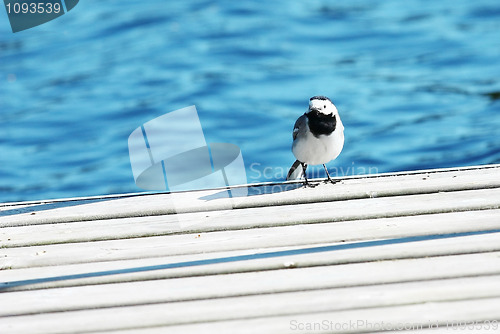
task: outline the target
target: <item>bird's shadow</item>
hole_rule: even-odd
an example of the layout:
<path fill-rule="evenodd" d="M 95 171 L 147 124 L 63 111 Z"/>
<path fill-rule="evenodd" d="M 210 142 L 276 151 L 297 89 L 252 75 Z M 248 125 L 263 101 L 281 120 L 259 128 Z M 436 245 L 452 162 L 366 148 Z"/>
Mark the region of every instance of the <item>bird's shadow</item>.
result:
<path fill-rule="evenodd" d="M 290 183 L 284 182 L 282 183 L 259 184 L 251 185 L 246 185 L 243 187 L 229 187 L 218 192 L 214 194 L 209 195 L 200 197 L 199 199 L 207 201 L 231 197 L 229 198 L 244 197 L 255 196 L 267 194 L 272 194 L 284 192 L 301 188 L 305 187 L 303 182 L 294 182 Z"/>

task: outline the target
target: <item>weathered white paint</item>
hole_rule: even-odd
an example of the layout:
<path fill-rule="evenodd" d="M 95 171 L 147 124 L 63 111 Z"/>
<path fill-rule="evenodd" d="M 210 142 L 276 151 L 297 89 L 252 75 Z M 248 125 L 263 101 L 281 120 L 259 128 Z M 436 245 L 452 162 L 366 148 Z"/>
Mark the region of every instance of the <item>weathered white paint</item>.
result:
<path fill-rule="evenodd" d="M 41 246 L 32 246 L 4 248 L 0 252 L 6 256 L 3 260 L 4 265 L 11 268 L 20 268 L 120 260 L 171 256 L 218 252 L 248 250 L 262 250 L 279 247 L 294 246 L 306 247 L 322 244 L 420 236 L 427 236 L 446 233 L 458 233 L 500 229 L 500 224 L 496 221 L 500 215 L 500 210 L 473 211 L 374 219 L 326 223 L 309 224 L 238 230 L 219 231 L 202 233 L 177 234 L 162 236 L 74 243 L 49 244 Z M 28 237 L 38 237 L 38 233 L 33 236 L 28 234 Z"/>
<path fill-rule="evenodd" d="M 255 195 L 236 199 L 233 210 L 226 210 L 230 201 L 217 195 L 221 190 L 165 194 L 107 196 L 100 198 L 0 204 L 0 333 L 67 333 L 71 332 L 130 333 L 300 333 L 291 322 L 310 323 L 326 320 L 343 323 L 355 322 L 420 324 L 419 332 L 428 332 L 430 323 L 445 329 L 446 322 L 500 320 L 500 165 L 390 174 L 364 177 L 347 177 L 335 185 L 321 185 L 313 189 L 298 189 L 261 195 L 255 194 L 269 191 L 273 185 L 258 185 L 249 189 Z M 351 326 L 339 332 L 374 332 L 373 327 Z M 171 205 L 174 195 L 182 204 Z M 180 216 L 187 224 L 177 224 Z M 297 183 L 289 182 L 286 187 L 295 187 Z"/>
<path fill-rule="evenodd" d="M 266 193 L 274 188 L 276 193 L 243 197 L 236 202 L 236 208 L 250 208 L 302 203 L 313 203 L 329 201 L 416 194 L 423 194 L 448 191 L 470 190 L 500 187 L 500 164 L 490 166 L 474 167 L 446 170 L 436 170 L 355 177 L 347 177 L 334 186 L 322 184 L 314 189 L 298 189 L 278 192 L 282 189 L 291 189 L 301 185 L 294 181 L 278 185 L 256 186 L 249 190 L 250 194 Z M 232 201 L 226 198 L 219 198 L 220 190 L 206 190 L 195 192 L 186 192 L 171 194 L 106 196 L 88 199 L 75 199 L 64 201 L 33 202 L 29 204 L 17 203 L 0 205 L 0 227 L 76 221 L 166 215 L 178 212 L 204 212 L 227 208 Z M 171 195 L 176 197 L 177 207 L 172 206 Z M 1 216 L 7 212 L 20 212 L 15 215 Z"/>

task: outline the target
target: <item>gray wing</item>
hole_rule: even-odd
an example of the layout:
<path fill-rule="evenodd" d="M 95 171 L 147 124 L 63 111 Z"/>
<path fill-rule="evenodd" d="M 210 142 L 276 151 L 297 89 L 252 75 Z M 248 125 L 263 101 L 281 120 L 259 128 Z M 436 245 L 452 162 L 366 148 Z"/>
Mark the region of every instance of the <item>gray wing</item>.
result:
<path fill-rule="evenodd" d="M 307 126 L 307 117 L 305 114 L 300 117 L 299 117 L 295 123 L 293 131 L 293 140 L 295 141 L 298 136 L 302 136 L 305 135 L 306 130 Z"/>

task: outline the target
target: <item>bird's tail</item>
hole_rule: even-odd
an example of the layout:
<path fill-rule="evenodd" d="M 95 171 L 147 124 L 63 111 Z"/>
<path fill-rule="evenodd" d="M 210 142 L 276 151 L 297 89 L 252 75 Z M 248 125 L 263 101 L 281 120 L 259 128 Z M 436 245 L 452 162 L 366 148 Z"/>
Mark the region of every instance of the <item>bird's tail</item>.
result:
<path fill-rule="evenodd" d="M 301 163 L 299 162 L 301 161 L 296 160 L 291 167 L 287 175 L 287 181 L 290 180 L 295 180 L 301 178 L 303 175 L 303 168 Z"/>

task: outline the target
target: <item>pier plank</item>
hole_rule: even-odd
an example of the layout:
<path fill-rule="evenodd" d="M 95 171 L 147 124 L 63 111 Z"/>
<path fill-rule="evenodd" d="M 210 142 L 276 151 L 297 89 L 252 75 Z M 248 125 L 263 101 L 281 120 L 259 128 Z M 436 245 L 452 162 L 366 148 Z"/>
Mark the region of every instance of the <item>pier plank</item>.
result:
<path fill-rule="evenodd" d="M 482 210 L 474 211 L 386 218 L 329 223 L 322 223 L 239 230 L 218 231 L 202 233 L 191 233 L 139 238 L 129 238 L 87 242 L 51 244 L 31 246 L 28 242 L 26 246 L 4 248 L 0 251 L 4 256 L 3 260 L 4 266 L 14 269 L 20 268 L 133 259 L 242 250 L 265 249 L 278 247 L 316 245 L 330 243 L 341 243 L 367 240 L 439 235 L 446 234 L 485 231 L 500 229 L 500 224 L 497 220 L 500 214 L 500 210 Z"/>
<path fill-rule="evenodd" d="M 226 198 L 222 189 L 174 193 L 136 194 L 0 204 L 0 306 L 0 327 L 2 333 L 256 333 L 287 333 L 322 332 L 365 333 L 389 329 L 404 331 L 406 325 L 420 333 L 456 330 L 460 321 L 492 326 L 500 321 L 500 164 L 447 169 L 344 177 L 334 185 L 322 183 L 315 188 L 302 188 L 298 182 L 251 185 L 233 188 L 234 198 Z"/>

